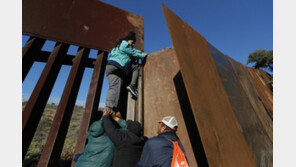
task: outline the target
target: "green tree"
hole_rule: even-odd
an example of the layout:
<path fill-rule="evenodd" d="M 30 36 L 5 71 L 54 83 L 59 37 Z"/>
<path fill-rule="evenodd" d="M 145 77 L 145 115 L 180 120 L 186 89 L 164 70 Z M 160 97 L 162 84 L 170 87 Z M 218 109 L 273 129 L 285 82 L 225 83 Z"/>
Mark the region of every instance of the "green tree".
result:
<path fill-rule="evenodd" d="M 249 54 L 248 59 L 248 60 L 247 64 L 252 63 L 256 63 L 252 66 L 256 69 L 261 68 L 266 68 L 272 71 L 273 71 L 273 50 L 268 51 L 264 49 L 258 49 L 253 52 Z"/>

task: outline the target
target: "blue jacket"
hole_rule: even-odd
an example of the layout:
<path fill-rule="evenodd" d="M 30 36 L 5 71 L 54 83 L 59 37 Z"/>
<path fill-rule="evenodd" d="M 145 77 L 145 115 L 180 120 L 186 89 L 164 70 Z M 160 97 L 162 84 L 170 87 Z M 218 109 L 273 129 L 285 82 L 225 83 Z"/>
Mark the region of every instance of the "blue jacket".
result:
<path fill-rule="evenodd" d="M 77 159 L 79 160 L 75 163 L 75 167 L 110 167 L 112 162 L 115 147 L 114 145 L 108 136 L 107 136 L 103 127 L 102 120 L 100 120 L 95 122 L 91 125 L 87 134 L 88 143 L 87 144 L 82 155 Z M 125 130 L 127 126 L 125 121 L 120 119 L 118 123 L 121 127 L 121 131 Z"/>
<path fill-rule="evenodd" d="M 171 167 L 171 163 L 173 154 L 173 145 L 171 141 L 167 140 L 168 139 L 172 140 L 173 141 L 178 141 L 178 143 L 180 147 L 186 156 L 184 148 L 181 142 L 175 132 L 171 131 L 170 132 L 166 132 L 162 133 L 157 136 L 150 139 L 145 143 L 142 154 L 140 160 L 137 164 L 137 167 Z"/>
<path fill-rule="evenodd" d="M 136 49 L 132 47 L 133 46 L 126 41 L 124 39 L 119 46 L 112 49 L 112 50 L 109 56 L 109 60 L 115 61 L 123 67 L 125 67 L 126 64 L 130 63 L 130 62 L 132 58 L 137 59 L 145 58 L 145 56 L 141 51 Z"/>

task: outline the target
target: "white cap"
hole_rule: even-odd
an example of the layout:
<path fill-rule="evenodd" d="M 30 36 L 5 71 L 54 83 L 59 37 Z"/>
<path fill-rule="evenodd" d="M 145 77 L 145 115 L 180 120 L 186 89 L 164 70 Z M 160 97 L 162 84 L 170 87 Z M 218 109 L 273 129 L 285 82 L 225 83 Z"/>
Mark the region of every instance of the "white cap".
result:
<path fill-rule="evenodd" d="M 166 125 L 172 129 L 176 127 L 177 125 L 178 127 L 178 124 L 176 118 L 173 116 L 165 116 L 167 117 L 163 117 L 162 121 L 160 122 L 162 122 Z"/>

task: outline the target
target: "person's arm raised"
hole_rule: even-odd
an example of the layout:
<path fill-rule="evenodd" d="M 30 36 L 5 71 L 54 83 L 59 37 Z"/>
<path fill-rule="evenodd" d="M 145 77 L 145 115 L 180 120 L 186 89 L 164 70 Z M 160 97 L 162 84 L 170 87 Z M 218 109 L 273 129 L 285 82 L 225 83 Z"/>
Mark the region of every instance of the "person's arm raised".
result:
<path fill-rule="evenodd" d="M 111 120 L 109 116 L 104 116 L 103 119 L 103 125 L 106 133 L 110 139 L 115 145 L 119 145 L 124 138 L 125 134 L 119 131 L 115 126 Z"/>
<path fill-rule="evenodd" d="M 122 119 L 122 117 L 120 113 L 120 112 L 115 113 L 117 114 L 113 113 L 112 116 L 113 120 L 117 122 L 121 128 L 120 127 L 120 131 L 122 131 L 126 130 L 127 126 L 126 121 Z"/>
<path fill-rule="evenodd" d="M 143 53 L 143 52 L 137 49 L 131 47 L 131 46 L 128 42 L 124 41 L 122 41 L 122 43 L 120 45 L 119 50 L 120 50 L 125 53 L 132 56 L 133 57 L 139 58 L 140 59 L 144 58 L 148 55 L 147 53 Z"/>

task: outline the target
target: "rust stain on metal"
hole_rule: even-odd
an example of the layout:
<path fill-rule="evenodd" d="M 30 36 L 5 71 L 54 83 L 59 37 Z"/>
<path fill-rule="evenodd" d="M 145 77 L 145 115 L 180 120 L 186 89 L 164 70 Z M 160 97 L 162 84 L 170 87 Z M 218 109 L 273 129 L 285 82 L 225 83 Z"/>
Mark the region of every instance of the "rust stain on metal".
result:
<path fill-rule="evenodd" d="M 273 154 L 272 149 L 272 141 L 269 137 L 255 111 L 240 82 L 235 73 L 232 65 L 230 64 L 229 57 L 227 57 L 210 44 L 208 43 L 209 48 L 217 70 L 220 77 L 225 90 L 228 96 L 228 99 L 230 103 L 234 113 L 241 127 L 243 134 L 256 162 L 257 166 L 272 166 L 272 158 Z M 268 118 L 268 114 L 264 117 Z M 265 159 L 264 163 L 261 159 Z M 232 63 L 236 63 L 234 60 Z"/>
<path fill-rule="evenodd" d="M 126 120 L 134 120 L 132 121 L 136 120 L 136 100 L 134 100 L 131 93 L 129 91 L 127 94 L 127 105 L 126 116 Z"/>
<path fill-rule="evenodd" d="M 68 128 L 72 114 L 78 92 L 83 74 L 84 73 L 85 65 L 90 49 L 86 48 L 79 48 L 68 78 L 59 104 L 48 136 L 47 141 L 42 152 L 42 154 L 38 163 L 38 167 L 51 166 L 57 166 L 57 161 L 59 158 L 62 151 Z"/>
<path fill-rule="evenodd" d="M 114 46 L 118 40 L 128 34 L 129 31 L 135 31 L 137 34 L 137 42 L 135 47 L 143 51 L 143 18 L 131 13 L 97 0 L 62 0 L 64 1 L 56 0 L 27 0 L 23 2 L 22 29 L 23 34 L 52 40 L 94 49 L 106 51 L 110 51 Z"/>
<path fill-rule="evenodd" d="M 271 91 L 268 87 L 264 82 L 262 78 L 261 79 L 257 72 L 259 71 L 257 70 L 252 68 L 248 68 L 251 74 L 254 79 L 256 84 L 259 88 L 263 94 L 268 103 L 269 107 L 271 107 L 272 109 L 273 103 L 273 97 Z"/>
<path fill-rule="evenodd" d="M 144 91 L 143 74 L 143 65 L 140 65 L 139 68 L 138 86 L 138 92 L 137 107 L 136 116 L 136 120 L 142 124 L 143 127 L 144 125 L 144 117 L 143 113 L 144 107 Z"/>
<path fill-rule="evenodd" d="M 36 58 L 35 61 L 38 62 L 47 62 L 48 59 L 51 52 L 43 51 L 42 50 Z M 67 55 L 69 54 L 65 55 L 65 58 L 62 64 L 65 65 L 72 65 L 73 63 L 73 59 L 74 61 L 75 56 L 71 55 Z M 94 68 L 94 64 L 96 60 L 97 59 L 89 58 L 88 59 L 85 67 L 90 68 Z"/>
<path fill-rule="evenodd" d="M 22 51 L 22 82 L 23 82 L 27 75 L 36 58 L 41 50 L 42 47 L 45 42 L 45 39 L 36 38 L 34 37 L 30 37 L 30 38 L 23 48 Z"/>
<path fill-rule="evenodd" d="M 262 77 L 264 81 L 267 86 L 272 86 L 270 84 L 274 83 L 273 82 L 272 78 L 269 76 L 268 76 L 266 72 L 261 69 L 259 69 L 258 72 L 259 72 L 261 77 Z M 270 93 L 273 94 L 273 92 Z"/>
<path fill-rule="evenodd" d="M 264 107 L 263 102 L 258 99 L 263 99 L 264 97 L 261 92 L 255 85 L 254 80 L 248 70 L 248 67 L 244 66 L 240 63 L 235 61 L 232 59 L 228 57 L 228 59 L 232 66 L 236 75 L 240 82 L 251 104 L 261 123 L 264 128 L 265 129 L 261 131 L 265 131 L 268 135 L 271 142 L 273 142 L 273 126 L 272 117 L 270 117 L 268 109 Z"/>
<path fill-rule="evenodd" d="M 178 99 L 174 82 L 174 78 L 177 74 L 179 70 L 179 66 L 173 50 L 172 48 L 168 48 L 152 53 L 147 57 L 147 61 L 144 67 L 144 132 L 147 137 L 152 137 L 157 135 L 157 129 L 158 125 L 156 121 L 161 119 L 165 116 L 172 115 L 176 117 L 179 124 L 178 132 L 177 133 L 185 148 L 188 159 L 191 166 L 198 166 L 194 155 L 189 136 L 187 131 L 191 131 L 186 126 L 183 117 L 181 108 Z"/>
<path fill-rule="evenodd" d="M 143 33 L 144 28 L 144 24 L 143 20 L 139 20 L 139 16 L 130 13 L 126 15 L 128 16 L 126 17 L 130 24 L 131 24 L 135 27 L 140 30 L 140 33 L 137 33 L 137 37 L 136 47 L 138 47 L 142 49 L 140 50 L 144 50 L 143 45 L 144 47 L 144 31 Z M 140 44 L 137 45 L 137 43 L 138 43 Z"/>
<path fill-rule="evenodd" d="M 69 45 L 67 44 L 57 43 L 54 49 L 50 55 L 48 60 L 36 85 L 28 101 L 27 105 L 26 105 L 22 114 L 22 149 L 23 147 L 22 154 L 24 159 L 37 127 L 42 115 L 48 99 L 61 67 L 63 62 L 64 56 L 67 52 Z"/>
<path fill-rule="evenodd" d="M 82 121 L 80 125 L 80 129 L 77 138 L 76 146 L 74 151 L 74 155 L 73 157 L 78 153 L 82 153 L 85 147 L 86 141 L 86 135 L 89 127 L 92 122 L 94 122 L 94 118 L 93 120 L 95 114 L 99 114 L 97 110 L 98 110 L 98 106 L 99 104 L 104 75 L 105 69 L 108 53 L 105 52 L 99 55 L 98 55 L 93 72 L 91 81 L 85 107 L 85 111 L 83 115 Z M 72 164 L 71 166 L 74 166 L 74 160 Z"/>
<path fill-rule="evenodd" d="M 139 16 L 99 1 L 97 0 L 45 0 L 41 1 L 37 0 L 27 0 L 23 2 L 23 16 L 22 20 L 23 34 L 33 36 L 23 49 L 23 80 L 24 80 L 34 61 L 47 62 L 42 74 L 23 113 L 23 159 L 27 151 L 39 122 L 50 93 L 59 71 L 62 64 L 73 65 L 70 73 L 59 105 L 49 135 L 48 139 L 40 159 L 38 166 L 54 166 L 60 155 L 67 131 L 78 91 L 85 66 L 86 67 L 94 68 L 93 60 L 87 57 L 90 48 L 104 51 L 104 57 L 97 60 L 95 69 L 94 76 L 100 78 L 93 79 L 88 99 L 86 106 L 85 120 L 83 121 L 79 140 L 77 145 L 84 143 L 80 146 L 77 146 L 77 150 L 83 150 L 85 141 L 85 134 L 89 125 L 93 120 L 96 109 L 99 101 L 107 55 L 106 51 L 110 51 L 118 40 L 126 35 L 130 31 L 135 31 L 137 35 L 137 42 L 135 47 L 143 51 L 143 18 Z M 45 39 L 56 41 L 62 44 L 55 48 L 52 53 L 40 51 Z M 76 57 L 66 54 L 69 44 L 78 45 L 80 50 Z M 126 106 L 124 103 L 121 107 L 125 117 Z M 135 111 L 138 107 L 139 106 L 135 106 Z M 123 98 L 127 99 L 125 95 Z"/>
<path fill-rule="evenodd" d="M 254 159 L 242 132 L 241 127 L 236 118 L 221 81 L 206 41 L 203 37 L 188 25 L 165 6 L 163 4 L 163 9 L 176 54 L 184 81 L 189 98 L 192 110 L 197 124 L 208 161 L 210 166 L 256 166 Z"/>

